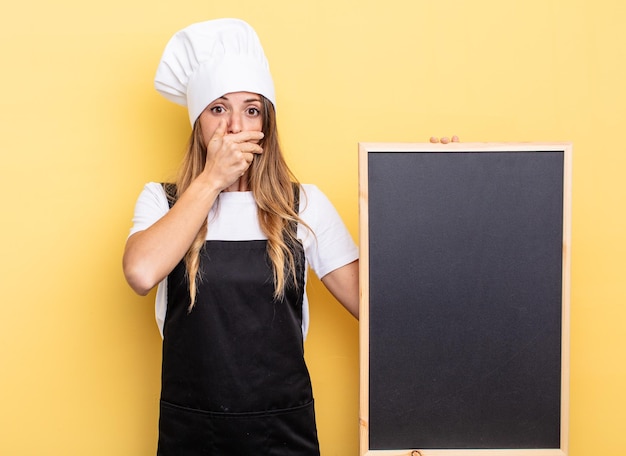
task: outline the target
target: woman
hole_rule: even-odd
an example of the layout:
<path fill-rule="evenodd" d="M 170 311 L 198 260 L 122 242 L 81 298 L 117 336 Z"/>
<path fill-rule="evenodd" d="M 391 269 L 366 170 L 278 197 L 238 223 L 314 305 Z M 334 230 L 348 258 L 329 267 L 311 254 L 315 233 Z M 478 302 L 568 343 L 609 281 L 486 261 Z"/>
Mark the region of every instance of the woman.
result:
<path fill-rule="evenodd" d="M 157 321 L 163 337 L 163 360 L 158 455 L 319 455 L 310 379 L 303 357 L 303 341 L 308 328 L 308 305 L 305 291 L 306 267 L 310 265 L 325 285 L 345 308 L 358 318 L 358 254 L 355 244 L 329 201 L 315 186 L 298 184 L 285 163 L 279 146 L 276 125 L 274 88 L 266 59 L 255 31 L 245 22 L 233 19 L 221 19 L 191 25 L 176 34 L 167 45 L 156 74 L 155 86 L 166 98 L 187 107 L 192 128 L 189 144 L 175 185 L 147 184 L 137 202 L 131 233 L 127 241 L 123 261 L 124 272 L 130 287 L 143 296 L 158 284 L 156 310 Z"/>

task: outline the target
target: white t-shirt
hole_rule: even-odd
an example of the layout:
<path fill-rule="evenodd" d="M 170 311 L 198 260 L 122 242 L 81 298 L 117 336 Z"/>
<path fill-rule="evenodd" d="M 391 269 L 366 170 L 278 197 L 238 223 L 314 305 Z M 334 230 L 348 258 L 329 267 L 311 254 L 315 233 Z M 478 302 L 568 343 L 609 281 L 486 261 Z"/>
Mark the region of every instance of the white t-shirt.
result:
<path fill-rule="evenodd" d="M 306 259 L 305 270 L 310 266 L 319 278 L 323 278 L 328 273 L 353 261 L 358 258 L 358 249 L 333 205 L 315 185 L 302 184 L 300 195 L 299 215 L 315 234 L 300 224 L 298 228 L 298 237 L 303 245 Z M 215 240 L 238 241 L 267 239 L 258 223 L 256 203 L 251 192 L 223 192 L 218 197 L 219 201 L 209 213 L 208 221 L 207 240 Z M 152 182 L 146 184 L 137 201 L 130 235 L 148 228 L 169 211 L 167 198 L 162 184 Z M 158 286 L 156 295 L 155 310 L 157 324 L 162 335 L 167 306 L 167 277 Z M 309 318 L 308 298 L 304 292 L 302 331 L 305 338 L 308 330 Z"/>

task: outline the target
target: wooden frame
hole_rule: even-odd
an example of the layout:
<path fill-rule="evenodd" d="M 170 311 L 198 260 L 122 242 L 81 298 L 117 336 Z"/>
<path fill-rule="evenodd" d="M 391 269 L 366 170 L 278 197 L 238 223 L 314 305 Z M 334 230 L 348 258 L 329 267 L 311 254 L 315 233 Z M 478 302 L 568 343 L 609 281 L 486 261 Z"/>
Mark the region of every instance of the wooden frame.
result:
<path fill-rule="evenodd" d="M 449 145 L 421 143 L 359 143 L 359 209 L 360 263 L 360 437 L 360 456 L 475 456 L 488 454 L 490 456 L 566 456 L 568 452 L 569 379 L 570 285 L 571 231 L 571 184 L 572 146 L 568 144 L 505 143 L 453 143 Z M 383 153 L 417 153 L 430 152 L 437 153 L 460 152 L 474 153 L 505 152 L 538 152 L 540 151 L 563 152 L 563 217 L 562 282 L 561 341 L 560 444 L 559 448 L 534 448 L 530 449 L 518 448 L 425 448 L 398 448 L 370 449 L 370 323 L 370 287 L 369 278 L 370 260 L 368 207 L 370 198 L 369 191 L 368 157 L 372 154 Z"/>

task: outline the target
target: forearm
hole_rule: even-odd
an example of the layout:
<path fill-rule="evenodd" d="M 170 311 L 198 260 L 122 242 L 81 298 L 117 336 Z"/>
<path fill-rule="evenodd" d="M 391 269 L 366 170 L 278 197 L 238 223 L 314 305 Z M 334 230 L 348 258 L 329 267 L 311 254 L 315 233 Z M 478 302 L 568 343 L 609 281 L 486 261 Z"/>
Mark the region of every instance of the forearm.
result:
<path fill-rule="evenodd" d="M 184 256 L 207 217 L 210 210 L 219 194 L 219 190 L 197 178 L 182 195 L 168 213 L 147 229 L 133 234 L 127 241 L 123 258 L 123 268 L 126 279 L 131 287 L 140 295 L 145 295 L 156 285 L 168 275 Z"/>

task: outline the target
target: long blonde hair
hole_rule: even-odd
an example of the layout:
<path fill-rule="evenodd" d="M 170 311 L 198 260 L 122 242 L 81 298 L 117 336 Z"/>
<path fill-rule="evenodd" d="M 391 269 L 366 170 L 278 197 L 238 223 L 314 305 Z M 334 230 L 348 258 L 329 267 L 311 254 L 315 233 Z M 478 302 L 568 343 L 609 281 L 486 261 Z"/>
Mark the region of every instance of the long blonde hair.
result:
<path fill-rule="evenodd" d="M 248 183 L 257 205 L 258 218 L 261 229 L 268 239 L 267 252 L 273 267 L 274 289 L 274 299 L 283 298 L 285 288 L 291 278 L 297 287 L 296 272 L 299 265 L 293 254 L 293 247 L 298 241 L 295 233 L 289 228 L 291 223 L 301 223 L 305 226 L 294 208 L 294 194 L 293 185 L 299 185 L 297 180 L 285 162 L 279 143 L 274 105 L 262 95 L 262 110 L 263 122 L 262 129 L 264 137 L 261 143 L 263 153 L 255 156 L 248 173 Z M 206 160 L 206 150 L 198 120 L 194 125 L 177 179 L 177 196 L 181 195 L 202 171 Z M 195 305 L 198 281 L 202 279 L 200 272 L 200 252 L 205 242 L 207 231 L 207 220 L 205 220 L 184 258 L 189 284 L 190 302 L 189 311 Z"/>

